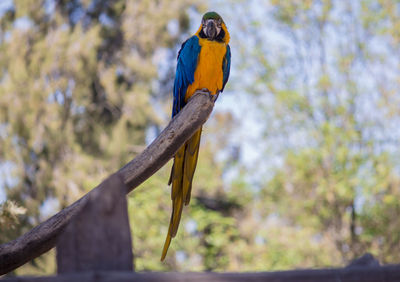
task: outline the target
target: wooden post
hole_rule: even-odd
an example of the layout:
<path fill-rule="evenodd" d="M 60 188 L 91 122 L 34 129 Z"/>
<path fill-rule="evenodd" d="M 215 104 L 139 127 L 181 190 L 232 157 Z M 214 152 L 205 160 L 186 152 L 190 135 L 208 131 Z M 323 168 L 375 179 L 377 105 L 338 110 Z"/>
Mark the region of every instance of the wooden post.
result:
<path fill-rule="evenodd" d="M 64 231 L 59 237 L 57 243 L 57 265 L 59 274 L 83 272 L 84 271 L 109 270 L 118 270 L 133 271 L 133 258 L 129 222 L 127 210 L 126 193 L 127 189 L 121 176 L 117 173 L 111 176 L 102 183 L 97 190 L 90 194 L 89 200 L 86 202 L 79 215 L 73 218 Z"/>

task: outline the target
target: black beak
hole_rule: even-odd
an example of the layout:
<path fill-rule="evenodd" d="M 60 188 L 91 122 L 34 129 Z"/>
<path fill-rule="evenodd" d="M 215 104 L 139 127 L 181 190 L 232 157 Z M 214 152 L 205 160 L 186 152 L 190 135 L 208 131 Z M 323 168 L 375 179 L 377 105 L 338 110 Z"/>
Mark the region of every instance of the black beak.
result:
<path fill-rule="evenodd" d="M 207 24 L 206 28 L 207 34 L 206 34 L 208 38 L 213 39 L 217 36 L 217 31 L 214 21 L 209 21 Z"/>

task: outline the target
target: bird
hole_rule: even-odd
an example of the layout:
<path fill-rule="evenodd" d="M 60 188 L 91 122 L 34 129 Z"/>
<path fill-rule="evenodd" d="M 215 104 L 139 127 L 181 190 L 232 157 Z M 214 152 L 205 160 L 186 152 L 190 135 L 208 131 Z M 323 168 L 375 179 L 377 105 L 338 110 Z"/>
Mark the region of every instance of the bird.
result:
<path fill-rule="evenodd" d="M 177 65 L 173 93 L 172 118 L 177 115 L 196 91 L 202 93 L 210 95 L 215 102 L 219 95 L 224 89 L 230 75 L 231 53 L 229 43 L 230 39 L 230 35 L 226 26 L 223 20 L 219 14 L 215 12 L 208 12 L 203 15 L 201 23 L 196 33 L 183 43 L 177 57 Z M 168 185 L 172 185 L 171 189 L 172 211 L 167 235 L 161 257 L 162 262 L 165 258 L 172 239 L 176 236 L 180 221 L 183 207 L 189 204 L 191 196 L 192 182 L 197 163 L 202 129 L 201 126 L 185 144 L 181 146 L 174 156 L 173 164 Z"/>

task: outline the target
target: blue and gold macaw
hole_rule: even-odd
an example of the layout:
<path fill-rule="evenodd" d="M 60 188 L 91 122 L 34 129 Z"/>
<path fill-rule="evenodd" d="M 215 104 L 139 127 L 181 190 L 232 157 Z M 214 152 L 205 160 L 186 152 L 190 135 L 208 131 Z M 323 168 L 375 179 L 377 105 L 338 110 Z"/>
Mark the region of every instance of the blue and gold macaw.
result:
<path fill-rule="evenodd" d="M 220 16 L 215 12 L 208 12 L 203 16 L 201 25 L 195 35 L 194 35 L 184 42 L 178 54 L 176 74 L 174 84 L 172 117 L 174 117 L 185 105 L 190 98 L 197 90 L 201 90 L 210 94 L 217 98 L 220 92 L 222 92 L 229 78 L 231 55 L 229 44 L 230 37 L 226 25 Z M 164 260 L 172 238 L 176 236 L 182 212 L 183 204 L 188 205 L 190 200 L 193 177 L 197 162 L 202 128 L 200 128 L 177 152 L 174 157 L 174 161 L 169 182 L 172 186 L 171 196 L 172 202 L 172 211 L 169 228 L 161 258 L 161 260 Z"/>

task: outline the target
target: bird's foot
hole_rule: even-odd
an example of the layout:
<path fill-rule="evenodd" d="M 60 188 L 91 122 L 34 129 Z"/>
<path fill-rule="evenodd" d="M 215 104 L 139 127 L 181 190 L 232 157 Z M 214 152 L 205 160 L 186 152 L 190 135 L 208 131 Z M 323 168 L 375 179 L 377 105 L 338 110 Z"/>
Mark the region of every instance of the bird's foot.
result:
<path fill-rule="evenodd" d="M 210 92 L 207 88 L 203 88 L 201 89 L 197 89 L 194 94 L 190 97 L 188 101 L 194 97 L 195 95 L 200 94 L 207 95 L 211 98 L 209 99 L 212 99 L 212 96 Z"/>
<path fill-rule="evenodd" d="M 201 94 L 210 95 L 211 95 L 210 91 L 206 88 L 201 88 L 203 89 L 197 89 L 196 92 Z"/>
<path fill-rule="evenodd" d="M 210 96 L 210 100 L 213 102 L 215 102 L 217 100 L 219 93 L 218 91 L 217 93 L 213 95 L 207 88 L 201 88 L 203 89 L 199 89 L 195 92 L 202 94 L 208 95 Z"/>

